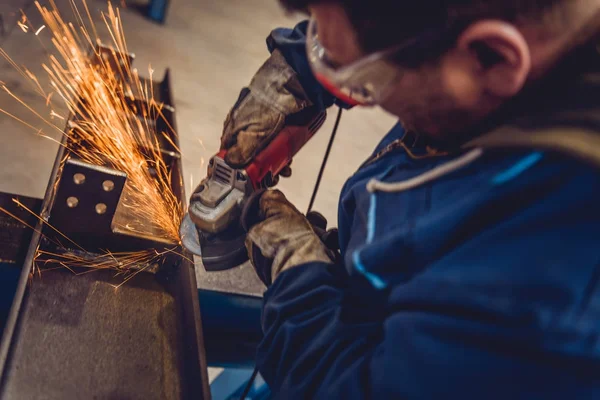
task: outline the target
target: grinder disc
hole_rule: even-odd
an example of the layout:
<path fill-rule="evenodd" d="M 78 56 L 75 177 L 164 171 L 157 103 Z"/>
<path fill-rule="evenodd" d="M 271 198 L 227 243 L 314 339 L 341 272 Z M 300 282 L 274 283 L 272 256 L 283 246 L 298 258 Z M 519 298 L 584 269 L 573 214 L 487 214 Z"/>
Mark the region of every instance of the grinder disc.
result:
<path fill-rule="evenodd" d="M 207 271 L 220 271 L 234 268 L 246 262 L 248 258 L 245 242 L 246 233 L 240 224 L 235 224 L 219 234 L 209 234 L 198 230 L 188 214 L 186 215 L 181 225 L 180 232 L 182 243 L 184 247 L 194 254 L 201 257 L 204 266 Z"/>
<path fill-rule="evenodd" d="M 200 244 L 198 231 L 196 227 L 188 213 L 186 213 L 184 218 L 180 227 L 180 236 L 183 246 L 189 251 L 195 255 L 202 256 L 202 250 Z"/>

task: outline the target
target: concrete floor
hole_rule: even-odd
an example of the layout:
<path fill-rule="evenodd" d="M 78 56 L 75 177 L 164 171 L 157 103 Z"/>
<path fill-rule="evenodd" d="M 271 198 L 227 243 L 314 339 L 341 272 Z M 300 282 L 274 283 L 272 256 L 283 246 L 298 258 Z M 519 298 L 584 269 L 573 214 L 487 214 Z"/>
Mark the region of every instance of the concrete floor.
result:
<path fill-rule="evenodd" d="M 171 5 L 166 25 L 162 26 L 149 21 L 132 8 L 123 10 L 122 17 L 130 51 L 137 55 L 136 66 L 144 72 L 150 63 L 157 77 L 161 77 L 167 67 L 171 69 L 178 127 L 183 155 L 186 186 L 188 193 L 203 177 L 206 171 L 202 161 L 208 159 L 218 148 L 223 121 L 229 109 L 237 98 L 239 91 L 268 56 L 264 40 L 272 28 L 283 26 L 293 26 L 301 17 L 285 15 L 274 0 L 173 0 Z M 344 182 L 370 153 L 375 145 L 394 123 L 395 119 L 378 109 L 357 109 L 345 113 L 315 207 L 327 217 L 332 225 L 336 225 L 339 192 Z M 56 144 L 39 136 L 32 130 L 0 113 L 0 134 L 3 144 L 0 148 L 0 191 L 41 198 L 45 190 L 57 149 Z M 46 81 L 40 65 L 47 60 L 49 43 L 43 32 L 37 37 L 16 27 L 20 9 L 24 10 L 34 26 L 41 26 L 32 0 L 0 0 L 0 46 L 19 64 L 25 65 L 40 78 L 43 85 Z M 325 126 L 294 160 L 293 178 L 283 180 L 279 187 L 299 209 L 306 210 L 335 117 L 333 109 Z M 0 80 L 42 114 L 49 115 L 44 99 L 35 96 L 31 88 L 6 61 L 0 58 Z M 15 114 L 35 127 L 44 128 L 44 133 L 57 140 L 61 134 L 48 128 L 21 107 L 4 92 L 0 92 L 0 108 Z M 262 289 L 247 265 L 241 272 L 225 274 L 225 282 L 228 278 L 253 282 L 251 293 L 259 295 Z M 100 26 L 100 10 L 107 8 L 104 0 L 87 0 L 95 19 Z M 67 19 L 71 14 L 68 0 L 55 0 Z M 210 285 L 215 276 L 209 277 L 199 272 L 199 286 Z M 219 372 L 212 369 L 211 376 Z M 65 110 L 55 109 L 59 114 Z"/>

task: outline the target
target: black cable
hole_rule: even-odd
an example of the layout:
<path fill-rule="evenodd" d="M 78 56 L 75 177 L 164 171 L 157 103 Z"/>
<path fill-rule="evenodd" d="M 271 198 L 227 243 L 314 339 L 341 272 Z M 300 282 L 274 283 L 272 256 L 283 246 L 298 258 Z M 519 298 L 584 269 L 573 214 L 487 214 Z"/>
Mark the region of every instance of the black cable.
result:
<path fill-rule="evenodd" d="M 307 213 L 311 211 L 314 204 L 327 163 L 329 158 L 334 140 L 336 136 L 340 121 L 343 109 L 339 108 L 336 120 L 331 135 L 317 179 L 313 192 L 309 205 L 308 211 Z M 258 374 L 258 367 L 255 367 L 253 372 L 245 388 L 240 397 L 240 400 L 245 400 L 251 390 L 255 380 Z"/>
<path fill-rule="evenodd" d="M 340 106 L 337 116 L 334 127 L 332 131 L 330 139 L 324 157 L 317 179 L 309 204 L 307 214 L 312 210 L 319 189 L 332 147 L 338 129 L 342 114 L 343 109 Z"/>
<path fill-rule="evenodd" d="M 258 367 L 255 367 L 253 372 L 245 388 L 240 397 L 240 400 L 245 400 L 247 396 L 251 390 L 255 380 L 258 374 Z"/>

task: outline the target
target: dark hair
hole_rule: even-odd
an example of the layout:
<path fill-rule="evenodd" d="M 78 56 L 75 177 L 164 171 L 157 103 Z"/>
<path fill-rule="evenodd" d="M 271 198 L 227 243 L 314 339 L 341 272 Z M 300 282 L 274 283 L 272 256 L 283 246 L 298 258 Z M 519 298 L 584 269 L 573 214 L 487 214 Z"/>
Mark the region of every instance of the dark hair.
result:
<path fill-rule="evenodd" d="M 568 2 L 568 0 L 422 0 L 405 1 L 401 0 L 280 0 L 281 4 L 290 11 L 305 11 L 312 5 L 331 3 L 339 4 L 345 11 L 357 33 L 360 44 L 364 51 L 371 52 L 391 47 L 411 38 L 432 32 L 441 32 L 442 37 L 436 38 L 437 46 L 428 48 L 427 52 L 440 54 L 453 44 L 456 37 L 469 23 L 482 18 L 500 19 L 512 22 L 522 18 L 537 18 L 543 16 L 547 10 L 560 3 Z"/>

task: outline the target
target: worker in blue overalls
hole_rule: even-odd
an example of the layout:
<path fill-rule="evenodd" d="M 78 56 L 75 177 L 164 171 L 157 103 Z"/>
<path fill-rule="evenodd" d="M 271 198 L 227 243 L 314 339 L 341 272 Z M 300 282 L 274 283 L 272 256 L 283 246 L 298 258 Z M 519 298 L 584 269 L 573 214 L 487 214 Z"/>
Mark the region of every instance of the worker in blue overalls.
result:
<path fill-rule="evenodd" d="M 258 349 L 258 368 L 278 399 L 422 399 L 445 398 L 506 399 L 600 399 L 600 56 L 599 52 L 600 8 L 599 0 L 475 0 L 471 1 L 329 0 L 280 0 L 288 9 L 308 11 L 311 19 L 292 29 L 277 29 L 267 38 L 271 55 L 242 94 L 226 119 L 222 145 L 232 166 L 243 166 L 280 130 L 286 117 L 308 107 L 378 105 L 399 117 L 398 123 L 342 189 L 339 207 L 339 253 L 326 246 L 306 218 L 275 189 L 255 197 L 247 246 L 254 267 L 266 286 L 262 322 L 265 337 Z"/>

